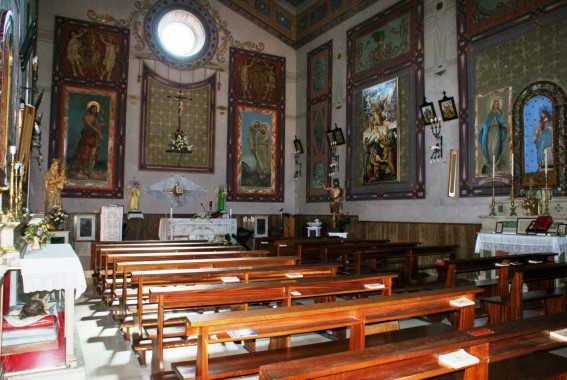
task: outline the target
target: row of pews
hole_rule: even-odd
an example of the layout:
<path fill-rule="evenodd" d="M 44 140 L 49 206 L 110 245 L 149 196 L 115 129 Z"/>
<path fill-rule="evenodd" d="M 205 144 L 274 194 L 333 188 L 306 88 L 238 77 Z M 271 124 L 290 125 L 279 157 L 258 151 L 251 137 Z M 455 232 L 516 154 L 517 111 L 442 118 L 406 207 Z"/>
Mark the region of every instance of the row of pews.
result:
<path fill-rule="evenodd" d="M 146 365 L 146 353 L 152 352 L 152 379 L 194 379 L 223 378 L 257 374 L 262 378 L 374 378 L 378 374 L 389 373 L 393 379 L 416 370 L 413 378 L 426 378 L 435 375 L 460 373 L 466 378 L 485 378 L 496 369 L 496 363 L 525 355 L 543 355 L 541 350 L 562 345 L 556 341 L 535 346 L 528 344 L 530 337 L 509 334 L 515 324 L 525 320 L 513 317 L 518 303 L 516 289 L 512 284 L 518 272 L 524 274 L 521 280 L 530 282 L 530 305 L 540 299 L 544 307 L 541 325 L 549 329 L 532 332 L 541 335 L 562 324 L 547 318 L 565 312 L 565 285 L 557 286 L 555 279 L 567 277 L 566 265 L 554 263 L 554 254 L 515 255 L 492 258 L 456 258 L 458 246 L 423 246 L 418 243 L 309 238 L 278 240 L 277 247 L 259 243 L 252 252 L 236 247 L 223 247 L 204 242 L 94 242 L 92 248 L 93 280 L 143 365 Z M 481 364 L 459 371 L 441 369 L 435 355 L 452 350 L 459 346 L 481 358 Z M 464 298 L 473 301 L 481 300 L 488 311 L 491 331 L 490 337 L 475 336 L 474 320 L 478 302 L 465 306 L 454 305 L 449 301 Z M 398 321 L 403 318 L 446 316 L 452 325 L 434 323 L 414 328 L 400 330 Z M 210 345 L 241 341 L 247 353 L 209 358 Z M 196 347 L 197 355 L 186 361 L 171 364 L 171 372 L 166 370 L 168 348 Z M 291 339 L 293 335 L 316 332 L 329 339 L 321 343 L 293 346 Z M 527 348 L 509 349 L 508 356 L 491 352 L 506 345 L 506 338 L 525 343 Z M 499 272 L 496 279 L 478 281 L 472 278 L 481 271 Z M 434 280 L 420 283 L 418 273 L 425 270 L 434 271 Z M 268 350 L 258 351 L 255 346 L 258 339 L 269 339 Z M 328 371 L 319 365 L 333 359 Z M 558 364 L 555 368 L 560 374 L 564 370 Z M 520 309 L 529 306 L 520 300 Z M 492 301 L 500 306 L 489 307 Z"/>

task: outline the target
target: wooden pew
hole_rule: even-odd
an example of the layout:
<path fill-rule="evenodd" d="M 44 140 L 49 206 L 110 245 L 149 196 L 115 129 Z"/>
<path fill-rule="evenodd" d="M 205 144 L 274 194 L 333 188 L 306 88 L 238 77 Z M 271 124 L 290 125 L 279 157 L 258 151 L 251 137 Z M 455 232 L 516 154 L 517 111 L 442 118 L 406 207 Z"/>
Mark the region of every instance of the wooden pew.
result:
<path fill-rule="evenodd" d="M 348 379 L 401 378 L 428 378 L 462 371 L 462 377 L 451 377 L 477 380 L 494 379 L 514 379 L 525 378 L 526 373 L 517 367 L 518 362 L 527 360 L 526 354 L 536 353 L 536 357 L 550 358 L 537 351 L 561 347 L 567 344 L 549 337 L 549 331 L 566 327 L 567 313 L 559 314 L 532 318 L 491 326 L 492 334 L 475 336 L 470 333 L 479 329 L 439 335 L 434 338 L 421 338 L 353 351 L 337 353 L 290 361 L 284 359 L 261 367 L 259 376 L 260 380 L 309 379 Z M 437 355 L 454 351 L 463 349 L 481 359 L 479 364 L 468 367 L 463 370 L 450 368 L 439 363 Z M 548 371 L 549 377 L 539 378 L 555 378 L 552 374 L 565 375 L 567 370 L 565 358 L 557 357 L 553 364 L 544 360 L 536 364 L 535 370 L 541 373 Z M 500 364 L 511 359 L 519 359 L 506 366 L 507 372 L 503 373 Z M 552 372 L 548 366 L 558 367 L 558 371 Z"/>
<path fill-rule="evenodd" d="M 149 295 L 148 287 L 153 287 L 155 292 L 157 286 L 189 285 L 200 284 L 221 284 L 226 277 L 236 278 L 242 283 L 275 280 L 284 280 L 290 278 L 295 278 L 299 275 L 303 278 L 325 277 L 336 276 L 338 269 L 338 265 L 326 264 L 316 264 L 304 265 L 281 265 L 241 268 L 216 268 L 194 269 L 176 269 L 164 270 L 160 269 L 152 270 L 133 271 L 131 275 L 131 283 L 138 285 L 135 293 L 122 294 L 122 305 L 127 305 L 127 298 L 131 295 L 137 298 L 136 311 L 140 336 L 142 336 L 143 321 L 149 325 L 155 318 L 147 322 L 143 318 L 143 314 L 157 311 L 143 304 L 143 297 Z M 126 338 L 129 339 L 129 331 L 133 326 L 133 321 L 130 317 L 127 321 L 122 321 L 121 326 L 126 332 Z"/>
<path fill-rule="evenodd" d="M 98 274 L 99 264 L 99 259 L 100 249 L 103 247 L 112 247 L 145 246 L 149 247 L 154 246 L 179 245 L 217 245 L 218 243 L 209 242 L 205 240 L 168 240 L 164 241 L 158 240 L 138 240 L 136 241 L 95 241 L 91 242 L 90 269 L 94 271 L 93 275 Z"/>
<path fill-rule="evenodd" d="M 329 238 L 322 241 L 316 240 L 303 239 L 295 241 L 295 253 L 300 259 L 300 263 L 323 262 L 321 257 L 324 250 L 328 255 L 329 251 L 343 252 L 347 253 L 357 249 L 372 249 L 389 243 L 389 240 L 385 239 L 366 240 L 356 239 Z"/>
<path fill-rule="evenodd" d="M 116 261 L 113 267 L 113 286 L 121 285 L 123 293 L 127 293 L 127 287 L 132 271 L 154 269 L 186 269 L 209 268 L 246 267 L 262 266 L 281 265 L 293 265 L 297 263 L 296 257 L 287 257 L 283 256 L 279 257 L 241 257 L 235 256 L 226 258 L 193 259 L 165 260 L 128 261 L 124 262 Z"/>
<path fill-rule="evenodd" d="M 351 271 L 355 274 L 359 274 L 363 273 L 362 267 L 364 262 L 370 262 L 370 271 L 373 272 L 377 270 L 377 260 L 384 264 L 387 259 L 396 258 L 407 258 L 407 248 L 418 246 L 421 242 L 387 242 L 379 244 L 372 248 L 356 246 L 355 247 L 343 246 L 336 247 L 322 246 L 320 253 L 322 263 L 339 261 L 343 264 L 345 271 Z M 392 268 L 385 268 L 388 270 L 392 270 Z M 401 281 L 400 277 L 398 280 Z"/>
<path fill-rule="evenodd" d="M 512 278 L 509 292 L 507 295 L 488 297 L 481 300 L 487 310 L 489 319 L 489 324 L 493 324 L 505 322 L 522 318 L 523 311 L 527 303 L 539 302 L 543 307 L 543 312 L 546 314 L 566 311 L 567 299 L 567 294 L 566 290 L 567 284 L 567 263 L 550 263 L 533 265 L 529 264 L 508 267 Z M 508 285 L 508 277 L 500 277 L 501 286 L 502 288 Z M 554 283 L 556 279 L 561 279 L 564 284 L 556 288 Z M 528 285 L 528 291 L 524 293 L 524 284 Z"/>
<path fill-rule="evenodd" d="M 124 254 L 159 253 L 182 252 L 214 251 L 243 251 L 245 247 L 239 246 L 227 246 L 216 244 L 202 245 L 193 245 L 167 245 L 159 247 L 105 247 L 100 249 L 99 256 L 99 263 L 98 278 L 103 279 L 112 274 L 107 273 L 108 269 L 107 260 L 109 254 Z"/>
<path fill-rule="evenodd" d="M 104 262 L 104 268 L 100 272 L 98 288 L 100 292 L 104 292 L 115 281 L 114 265 L 118 261 L 129 261 L 174 260 L 189 259 L 223 257 L 247 257 L 266 256 L 270 253 L 267 251 L 245 251 L 242 249 L 233 250 L 231 246 L 226 247 L 220 246 L 203 247 L 177 250 L 177 246 L 173 251 L 164 250 L 157 252 L 127 252 L 117 251 L 119 252 L 102 251 L 101 255 Z"/>
<path fill-rule="evenodd" d="M 499 285 L 498 277 L 490 279 L 475 280 L 471 281 L 467 279 L 460 278 L 458 276 L 474 274 L 478 272 L 490 272 L 494 271 L 498 272 L 502 268 L 502 265 L 509 265 L 510 261 L 516 262 L 516 261 L 528 264 L 530 260 L 540 261 L 543 263 L 552 263 L 557 254 L 553 253 L 526 253 L 528 254 L 465 258 L 445 260 L 441 267 L 445 274 L 445 287 L 449 288 L 456 286 L 458 282 L 462 282 L 470 284 L 473 283 L 477 286 L 481 287 L 484 291 L 482 296 L 487 297 L 500 295 L 504 295 L 508 293 L 508 286 L 504 283 L 501 285 L 506 285 L 503 289 L 499 289 Z M 507 270 L 501 274 L 505 277 L 509 275 Z"/>
<path fill-rule="evenodd" d="M 460 308 L 451 305 L 450 300 L 462 297 L 473 299 L 482 291 L 475 287 L 461 287 L 452 289 L 444 289 L 364 299 L 294 306 L 272 309 L 263 309 L 190 316 L 187 319 L 186 336 L 197 335 L 197 360 L 171 364 L 180 379 L 202 379 L 248 375 L 258 373 L 260 366 L 286 358 L 291 359 L 324 353 L 323 347 L 319 346 L 317 352 L 310 351 L 308 346 L 288 347 L 251 353 L 209 358 L 208 344 L 267 337 L 287 336 L 294 334 L 346 327 L 350 327 L 349 349 L 364 349 L 366 324 L 391 321 L 405 318 L 452 311 L 460 313 L 458 329 L 472 328 L 474 320 L 474 305 Z M 251 328 L 257 335 L 232 337 L 226 332 Z M 155 373 L 160 368 L 153 368 Z M 330 347 L 335 342 L 329 342 Z"/>
<path fill-rule="evenodd" d="M 241 304 L 246 311 L 248 303 L 269 302 L 278 302 L 286 306 L 291 306 L 294 301 L 308 298 L 335 297 L 339 295 L 373 293 L 379 292 L 383 295 L 391 294 L 392 279 L 396 275 L 366 275 L 364 276 L 342 276 L 323 278 L 314 278 L 298 279 L 292 282 L 284 281 L 275 281 L 241 284 L 206 285 L 173 289 L 150 289 L 150 302 L 158 304 L 158 322 L 155 328 L 146 329 L 153 343 L 153 353 L 152 366 L 153 372 L 163 372 L 163 349 L 169 347 L 177 347 L 181 345 L 195 345 L 199 342 L 193 337 L 187 337 L 181 340 L 164 342 L 164 338 L 178 337 L 185 334 L 186 326 L 178 324 L 179 319 L 174 319 L 166 324 L 165 319 L 165 311 L 172 309 L 180 309 Z M 277 347 L 281 345 L 289 345 L 289 336 L 271 343 L 271 347 Z M 364 285 L 380 283 L 385 287 L 379 289 L 368 288 Z M 218 314 L 233 314 L 238 312 L 226 312 Z"/>

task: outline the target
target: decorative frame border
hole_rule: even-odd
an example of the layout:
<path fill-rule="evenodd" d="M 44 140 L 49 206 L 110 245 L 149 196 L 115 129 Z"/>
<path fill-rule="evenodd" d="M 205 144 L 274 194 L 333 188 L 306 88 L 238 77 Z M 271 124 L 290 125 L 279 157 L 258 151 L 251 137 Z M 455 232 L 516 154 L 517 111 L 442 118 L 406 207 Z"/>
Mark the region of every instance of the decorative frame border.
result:
<path fill-rule="evenodd" d="M 331 40 L 307 53 L 307 89 L 308 93 L 307 100 L 307 164 L 306 189 L 306 202 L 326 202 L 328 198 L 327 192 L 320 187 L 320 183 L 327 183 L 330 154 L 324 134 L 331 129 L 332 77 L 332 65 L 333 53 Z M 313 89 L 315 81 L 321 81 L 325 84 L 319 88 Z M 324 61 L 324 68 L 320 67 Z"/>
<path fill-rule="evenodd" d="M 510 38 L 509 32 L 513 31 L 522 35 L 553 25 L 558 20 L 564 19 L 567 9 L 564 1 L 544 0 L 523 3 L 514 9 L 502 8 L 499 13 L 476 24 L 472 23 L 473 17 L 472 11 L 475 1 L 457 0 L 457 53 L 459 88 L 459 97 L 458 112 L 459 116 L 460 184 L 460 196 L 492 196 L 492 186 L 488 186 L 486 181 L 475 177 L 475 161 L 474 163 L 475 145 L 473 140 L 475 136 L 474 119 L 476 110 L 474 106 L 474 97 L 475 73 L 473 72 L 475 57 L 481 50 L 494 46 Z M 510 189 L 510 177 L 496 177 L 495 195 L 509 195 Z M 514 191 L 521 192 L 521 187 L 516 187 Z M 565 194 L 565 189 L 561 189 L 561 195 Z M 519 168 L 515 162 L 515 170 Z M 515 175 L 514 182 L 518 179 Z"/>
<path fill-rule="evenodd" d="M 96 240 L 96 214 L 77 214 L 74 218 L 74 241 L 92 241 Z"/>
<path fill-rule="evenodd" d="M 143 170 L 167 170 L 210 173 L 214 172 L 215 113 L 216 75 L 212 75 L 200 82 L 185 84 L 174 82 L 162 77 L 144 65 L 142 72 L 142 93 L 140 143 L 139 168 Z M 190 128 L 195 119 L 205 128 L 206 137 L 202 137 L 193 130 L 188 130 L 189 143 L 193 144 L 196 138 L 200 142 L 194 146 L 193 153 L 188 154 L 189 158 L 184 158 L 185 153 L 167 153 L 169 159 L 159 161 L 150 157 L 150 153 L 158 151 L 165 152 L 169 147 L 169 142 L 180 121 L 183 131 Z M 178 118 L 176 101 L 169 99 L 164 96 L 160 99 L 155 99 L 150 90 L 152 81 L 171 96 L 175 96 L 180 92 L 185 91 L 185 95 L 190 94 L 195 91 L 208 90 L 207 99 L 200 99 L 198 103 L 194 100 L 184 104 L 180 120 Z M 191 163 L 191 156 L 198 154 L 197 149 L 207 149 L 203 159 L 203 164 Z M 203 118 L 193 118 L 191 121 L 189 116 L 196 107 L 203 109 L 208 108 L 207 113 L 203 112 Z M 159 123 L 151 126 L 153 108 L 160 114 Z M 169 128 L 166 139 L 162 139 L 164 127 Z M 165 111 L 163 107 L 170 107 L 170 112 Z"/>
<path fill-rule="evenodd" d="M 424 160 L 425 150 L 424 125 L 418 112 L 420 100 L 424 98 L 424 8 L 423 1 L 403 0 L 348 31 L 347 36 L 348 59 L 347 66 L 347 156 L 346 195 L 348 200 L 391 199 L 425 198 L 425 165 Z M 361 90 L 373 84 L 384 82 L 398 77 L 400 100 L 405 103 L 400 106 L 400 125 L 405 129 L 408 151 L 399 161 L 404 167 L 404 174 L 398 181 L 389 183 L 362 184 L 362 176 L 357 167 L 361 163 L 363 149 L 353 141 L 353 136 L 357 134 L 360 127 L 360 114 L 356 112 L 361 108 L 360 101 L 357 97 Z M 404 15 L 410 16 L 410 53 L 387 60 L 362 74 L 356 74 L 353 67 L 356 54 L 356 40 Z"/>
<path fill-rule="evenodd" d="M 22 118 L 20 135 L 19 140 L 19 146 L 17 152 L 17 160 L 22 164 L 24 169 L 23 180 L 27 179 L 27 173 L 29 169 L 30 158 L 31 154 L 32 138 L 34 130 L 34 125 L 36 109 L 31 105 L 26 104 L 22 111 Z"/>
<path fill-rule="evenodd" d="M 70 109 L 65 97 L 72 91 L 110 98 L 112 107 L 107 110 L 113 117 L 109 119 L 108 144 L 108 160 L 110 166 L 106 178 L 99 181 L 69 181 L 62 191 L 62 196 L 67 197 L 94 198 L 123 198 L 124 161 L 129 45 L 130 36 L 129 29 L 103 25 L 96 23 L 60 17 L 55 17 L 55 25 L 50 124 L 49 149 L 49 163 L 55 157 L 66 163 L 67 145 L 68 117 L 72 111 L 83 113 L 82 111 Z M 80 71 L 68 58 L 68 43 L 74 43 L 73 36 L 77 40 L 84 39 L 89 42 L 89 53 L 104 58 L 108 43 L 113 43 L 115 58 L 114 65 L 97 66 L 87 59 Z"/>
<path fill-rule="evenodd" d="M 229 95 L 228 125 L 235 126 L 228 129 L 227 146 L 231 147 L 227 155 L 227 201 L 260 202 L 284 202 L 284 173 L 285 167 L 284 152 L 285 130 L 285 58 L 236 48 L 230 48 Z M 264 168 L 262 173 L 247 170 L 251 168 L 244 163 L 243 158 L 252 157 L 247 133 L 253 127 L 247 123 L 259 122 L 258 132 L 269 130 L 271 146 L 270 163 L 262 162 Z M 270 165 L 269 186 L 266 179 L 266 165 Z"/>

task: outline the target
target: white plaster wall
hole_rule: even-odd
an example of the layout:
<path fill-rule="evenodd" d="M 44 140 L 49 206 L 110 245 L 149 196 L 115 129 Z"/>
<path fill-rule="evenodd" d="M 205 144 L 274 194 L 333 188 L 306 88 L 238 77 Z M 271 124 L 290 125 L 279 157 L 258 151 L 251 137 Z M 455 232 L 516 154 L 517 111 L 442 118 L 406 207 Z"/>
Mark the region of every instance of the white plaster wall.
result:
<path fill-rule="evenodd" d="M 47 167 L 48 149 L 48 133 L 50 116 L 51 74 L 53 55 L 53 39 L 54 19 L 56 15 L 75 19 L 88 20 L 87 11 L 92 9 L 99 15 L 111 15 L 117 19 L 127 19 L 134 9 L 134 0 L 40 0 L 39 5 L 39 29 L 38 54 L 40 58 L 39 81 L 40 90 L 46 89 L 39 111 L 44 111 L 42 130 L 42 150 L 45 161 L 39 168 L 36 161 L 32 162 L 30 189 L 30 209 L 42 211 L 44 207 L 44 195 L 43 176 Z M 296 55 L 295 50 L 264 31 L 236 13 L 214 0 L 209 0 L 210 5 L 219 12 L 220 17 L 228 22 L 228 27 L 237 41 L 259 43 L 263 43 L 265 47 L 264 53 L 286 57 L 286 133 L 284 139 L 287 152 L 290 152 L 296 125 Z M 129 71 L 124 182 L 126 186 L 134 177 L 140 181 L 143 189 L 176 173 L 172 171 L 142 171 L 138 169 L 140 129 L 140 110 L 141 82 L 138 82 L 139 64 L 136 54 L 134 37 L 131 33 Z M 220 185 L 226 186 L 226 161 L 227 143 L 227 111 L 223 115 L 217 110 L 215 117 L 215 170 L 213 174 L 182 172 L 178 173 L 208 190 L 208 194 L 187 204 L 182 208 L 174 210 L 178 213 L 202 212 L 201 202 L 206 205 L 210 197 L 214 198 L 214 189 Z M 227 202 L 226 208 L 237 214 L 277 214 L 282 207 L 288 213 L 294 209 L 296 196 L 294 186 L 289 186 L 294 169 L 292 156 L 286 153 L 285 168 L 285 203 L 267 203 Z M 101 206 L 113 203 L 124 204 L 127 211 L 129 203 L 128 199 L 97 199 L 63 198 L 63 207 L 72 213 L 89 212 L 98 212 Z M 141 211 L 148 213 L 169 213 L 170 206 L 143 191 L 140 202 Z M 225 56 L 224 71 L 220 71 L 219 78 L 221 85 L 216 94 L 216 105 L 228 106 L 228 49 Z M 212 70 L 181 71 L 181 82 L 194 82 L 216 73 Z M 168 67 L 156 63 L 155 68 L 162 76 L 168 77 Z M 169 69 L 169 77 L 173 80 L 178 80 L 180 71 Z M 154 69 L 154 61 L 147 61 L 149 66 Z"/>
<path fill-rule="evenodd" d="M 457 223 L 481 223 L 479 215 L 488 215 L 490 198 L 480 197 L 452 198 L 448 197 L 448 157 L 450 149 L 459 149 L 458 119 L 443 123 L 443 159 L 437 164 L 429 164 L 430 150 L 425 151 L 426 191 L 426 198 L 417 200 L 397 200 L 345 201 L 344 211 L 352 215 L 359 215 L 360 220 Z M 443 97 L 443 91 L 447 91 L 447 96 L 453 96 L 458 108 L 457 42 L 456 7 L 455 0 L 425 0 L 425 95 L 428 101 L 433 102 L 438 111 L 437 101 Z M 329 40 L 333 40 L 333 102 L 340 98 L 344 103 L 341 108 L 332 107 L 332 121 L 345 129 L 347 112 L 346 103 L 346 81 L 347 63 L 345 58 L 348 30 L 390 6 L 395 4 L 395 0 L 377 2 L 358 15 L 347 20 L 298 50 L 297 55 L 298 78 L 297 93 L 298 126 L 306 125 L 306 105 L 307 83 L 306 79 L 307 53 Z M 328 213 L 328 205 L 324 203 L 306 203 L 306 174 L 297 183 L 297 196 L 296 212 L 308 214 Z M 340 156 L 340 171 L 335 177 L 343 182 L 345 178 L 346 156 L 346 146 L 342 145 L 337 150 Z M 430 130 L 425 131 L 425 146 L 428 147 L 435 142 Z M 298 137 L 306 141 L 306 128 L 298 128 Z M 436 4 L 443 2 L 443 8 L 437 12 Z M 337 52 L 342 52 L 343 59 L 337 60 Z"/>

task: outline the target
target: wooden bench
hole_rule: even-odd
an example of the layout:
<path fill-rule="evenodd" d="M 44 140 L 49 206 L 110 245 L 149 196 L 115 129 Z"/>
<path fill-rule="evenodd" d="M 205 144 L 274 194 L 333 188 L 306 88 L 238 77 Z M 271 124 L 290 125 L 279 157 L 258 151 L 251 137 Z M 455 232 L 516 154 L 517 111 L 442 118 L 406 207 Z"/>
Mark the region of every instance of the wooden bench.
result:
<path fill-rule="evenodd" d="M 506 323 L 491 327 L 493 333 L 474 337 L 471 332 L 479 329 L 439 335 L 434 337 L 426 337 L 353 351 L 337 353 L 290 361 L 283 358 L 280 361 L 261 366 L 259 378 L 263 380 L 270 380 L 328 378 L 338 379 L 413 378 L 459 378 L 480 380 L 487 379 L 514 379 L 525 378 L 526 373 L 513 366 L 501 366 L 506 361 L 512 359 L 526 360 L 526 354 L 536 353 L 535 357 L 549 359 L 549 356 L 537 351 L 565 346 L 567 342 L 560 342 L 549 336 L 549 331 L 566 327 L 567 314 L 557 314 Z M 455 369 L 439 364 L 438 355 L 459 350 L 463 349 L 479 358 L 479 364 L 467 367 L 463 370 Z M 546 379 L 552 378 L 551 373 L 565 375 L 567 360 L 557 356 L 553 363 L 544 361 L 535 364 L 534 370 L 550 374 Z M 452 377 L 441 376 L 461 371 L 462 376 Z M 549 366 L 554 366 L 556 371 L 552 372 Z M 507 368 L 508 372 L 502 372 L 502 367 Z"/>
<path fill-rule="evenodd" d="M 237 246 L 225 246 L 216 244 L 218 245 L 173 245 L 158 247 L 125 247 L 101 248 L 99 255 L 99 261 L 100 267 L 98 270 L 97 280 L 104 280 L 113 274 L 108 272 L 109 267 L 108 260 L 108 254 L 114 254 L 131 255 L 146 253 L 160 253 L 167 254 L 165 253 L 212 251 L 243 251 L 245 247 Z"/>
<path fill-rule="evenodd" d="M 549 263 L 535 265 L 527 264 L 509 267 L 510 275 L 512 278 L 509 293 L 505 295 L 488 297 L 481 300 L 487 310 L 490 324 L 500 323 L 522 318 L 523 311 L 527 303 L 532 303 L 536 302 L 542 304 L 544 314 L 565 311 L 567 303 L 566 287 L 567 269 L 567 263 Z M 499 280 L 501 289 L 508 286 L 508 277 L 501 276 Z M 561 286 L 556 288 L 554 283 L 556 279 L 560 279 L 565 283 Z M 528 285 L 528 291 L 524 292 L 524 284 Z"/>
<path fill-rule="evenodd" d="M 373 298 L 287 307 L 272 309 L 263 309 L 191 316 L 187 318 L 186 336 L 197 336 L 197 360 L 171 364 L 180 379 L 202 379 L 240 376 L 258 373 L 260 366 L 285 359 L 297 358 L 303 355 L 316 355 L 326 352 L 321 345 L 317 352 L 310 351 L 308 346 L 288 347 L 265 351 L 219 357 L 209 358 L 208 349 L 209 344 L 240 340 L 282 336 L 345 327 L 350 327 L 349 350 L 364 348 L 366 324 L 391 321 L 412 317 L 452 311 L 460 313 L 458 329 L 472 328 L 474 320 L 474 305 L 460 308 L 451 305 L 450 300 L 461 297 L 472 299 L 482 291 L 475 287 L 463 287 L 452 289 L 443 289 Z M 232 337 L 226 332 L 250 328 L 256 335 L 252 336 Z M 155 373 L 160 368 L 153 368 Z M 334 342 L 329 342 L 329 348 Z"/>
<path fill-rule="evenodd" d="M 137 284 L 137 289 L 122 295 L 122 305 L 127 305 L 127 297 L 133 296 L 137 299 L 135 312 L 137 313 L 140 337 L 142 333 L 143 314 L 150 312 L 155 312 L 157 308 L 152 310 L 148 305 L 144 305 L 143 298 L 149 295 L 148 287 L 165 286 L 201 284 L 218 284 L 223 283 L 223 277 L 236 278 L 242 283 L 275 280 L 285 280 L 291 277 L 296 279 L 299 274 L 302 278 L 324 277 L 335 276 L 338 270 L 338 265 L 324 264 L 280 265 L 243 268 L 217 268 L 195 269 L 179 269 L 161 270 L 163 269 L 135 271 L 131 272 L 131 284 Z M 130 338 L 130 330 L 135 324 L 131 317 L 121 321 L 121 327 L 126 334 L 126 339 Z"/>
<path fill-rule="evenodd" d="M 177 252 L 127 253 L 108 253 L 106 256 L 105 272 L 112 277 L 102 276 L 103 280 L 100 287 L 102 292 L 110 287 L 114 293 L 115 289 L 114 282 L 116 280 L 115 265 L 116 262 L 124 263 L 130 261 L 134 261 L 139 262 L 143 261 L 174 260 L 212 259 L 223 258 L 258 257 L 265 257 L 270 253 L 267 251 L 254 251 L 232 250 L 203 249 L 197 250 Z"/>
<path fill-rule="evenodd" d="M 283 256 L 279 257 L 236 257 L 209 259 L 192 259 L 170 260 L 158 260 L 115 262 L 113 272 L 113 282 L 112 286 L 122 286 L 122 294 L 127 293 L 127 287 L 130 280 L 131 273 L 138 270 L 173 269 L 219 268 L 240 267 L 270 266 L 275 265 L 295 265 L 298 260 L 294 257 L 288 257 Z"/>
<path fill-rule="evenodd" d="M 503 265 L 509 265 L 510 261 L 517 262 L 521 262 L 527 264 L 531 260 L 540 261 L 543 263 L 552 263 L 557 254 L 553 253 L 531 253 L 527 254 L 483 257 L 464 258 L 445 260 L 442 265 L 442 269 L 445 273 L 445 288 L 456 287 L 458 283 L 472 283 L 484 289 L 483 297 L 487 297 L 508 294 L 508 288 L 507 283 L 503 289 L 499 289 L 499 285 L 498 277 L 472 281 L 469 279 L 461 278 L 458 276 L 474 274 L 478 272 L 490 272 L 494 271 L 499 272 Z M 503 274 L 505 277 L 509 274 L 507 270 Z"/>
<path fill-rule="evenodd" d="M 268 302 L 277 302 L 286 306 L 291 306 L 294 301 L 309 298 L 321 299 L 323 297 L 325 301 L 333 301 L 338 295 L 345 295 L 373 293 L 377 292 L 383 295 L 391 294 L 392 279 L 396 275 L 368 275 L 364 276 L 340 276 L 336 277 L 296 279 L 292 281 L 274 281 L 242 284 L 208 285 L 189 287 L 165 288 L 150 288 L 149 302 L 158 304 L 158 318 L 157 325 L 145 329 L 153 342 L 153 370 L 163 372 L 163 349 L 171 347 L 178 347 L 184 345 L 197 345 L 197 339 L 185 336 L 186 327 L 184 323 L 180 325 L 177 317 L 166 322 L 166 310 L 227 305 L 242 305 L 246 310 L 249 303 Z M 134 344 L 135 349 L 140 355 L 141 362 L 145 363 L 145 353 L 141 350 L 150 348 L 147 341 L 142 340 Z M 275 341 L 270 345 L 274 347 L 289 345 L 289 338 L 285 337 L 281 340 Z M 383 284 L 383 288 L 375 289 L 364 285 L 378 283 Z M 174 340 L 164 341 L 165 338 L 179 338 Z"/>
<path fill-rule="evenodd" d="M 403 272 L 385 265 L 387 260 L 397 258 L 407 259 L 407 248 L 418 246 L 421 242 L 387 242 L 370 249 L 361 247 L 351 248 L 339 248 L 327 249 L 327 247 L 321 250 L 321 261 L 325 263 L 337 261 L 343 263 L 345 271 L 350 271 L 355 274 L 359 274 L 363 273 L 363 263 L 367 261 L 370 272 L 374 272 L 378 270 L 378 261 L 384 269 L 390 271 L 394 270 L 400 273 L 399 282 L 405 280 L 402 278 Z"/>
<path fill-rule="evenodd" d="M 385 239 L 368 240 L 348 239 L 335 238 L 331 239 L 327 239 L 323 241 L 311 240 L 304 241 L 300 240 L 295 243 L 295 253 L 300 259 L 300 263 L 323 262 L 321 257 L 323 253 L 336 252 L 338 254 L 351 252 L 356 249 L 372 249 L 383 245 L 388 244 L 389 240 Z"/>
<path fill-rule="evenodd" d="M 163 241 L 159 240 L 139 240 L 135 241 L 95 241 L 91 242 L 90 269 L 94 271 L 93 276 L 98 275 L 98 270 L 100 267 L 99 257 L 101 247 L 126 247 L 145 246 L 149 247 L 156 246 L 179 245 L 218 245 L 218 243 L 212 243 L 205 240 L 180 240 L 176 241 L 170 240 Z"/>

